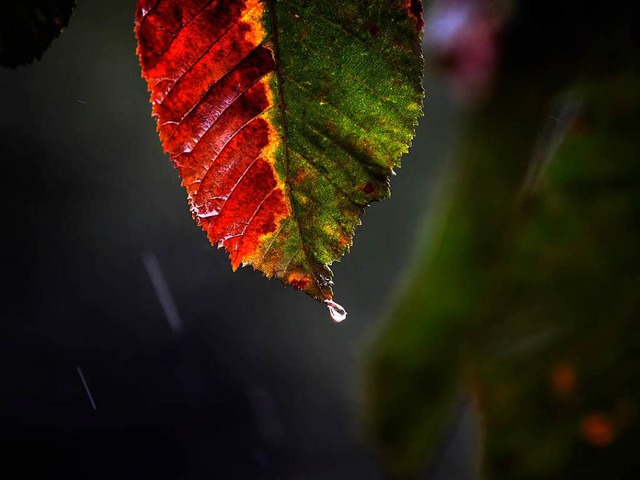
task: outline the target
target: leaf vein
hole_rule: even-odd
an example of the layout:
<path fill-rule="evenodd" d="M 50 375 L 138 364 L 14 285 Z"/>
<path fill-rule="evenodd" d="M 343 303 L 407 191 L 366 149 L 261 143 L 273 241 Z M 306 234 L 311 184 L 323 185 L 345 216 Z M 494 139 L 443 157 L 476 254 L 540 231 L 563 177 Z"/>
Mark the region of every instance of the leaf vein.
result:
<path fill-rule="evenodd" d="M 341 187 L 323 170 L 316 164 L 303 155 L 296 149 L 290 147 L 290 151 L 294 153 L 306 163 L 310 166 L 329 182 L 335 189 L 339 193 L 346 199 L 355 206 L 361 208 L 365 206 L 354 200 L 352 195 L 350 195 Z"/>
<path fill-rule="evenodd" d="M 371 129 L 364 126 L 359 122 L 346 113 L 341 109 L 329 102 L 322 98 L 316 93 L 312 91 L 307 88 L 299 81 L 294 77 L 290 75 L 283 75 L 288 81 L 309 95 L 318 100 L 329 106 L 345 118 L 351 122 L 366 134 L 371 136 L 375 134 Z M 386 139 L 386 143 L 394 143 L 399 144 L 398 142 L 389 138 L 385 135 Z"/>
<path fill-rule="evenodd" d="M 348 232 L 341 222 L 330 210 L 327 210 L 322 213 L 327 213 L 331 217 L 335 223 L 346 236 L 351 237 L 352 232 Z M 313 192 L 307 192 L 307 197 L 322 208 L 323 204 L 316 196 L 311 193 Z"/>
<path fill-rule="evenodd" d="M 262 263 L 264 263 L 264 261 L 268 253 L 272 247 L 276 239 L 279 235 L 288 220 L 289 219 L 285 218 L 281 220 L 280 225 L 277 231 L 274 235 L 271 241 L 262 255 Z"/>
<path fill-rule="evenodd" d="M 271 72 L 265 72 L 265 73 L 256 78 L 254 82 L 249 85 L 235 96 L 224 108 L 213 122 L 202 134 L 199 138 L 195 139 L 195 144 L 191 151 L 195 149 L 200 140 L 208 133 L 211 128 L 215 126 L 226 111 L 243 95 L 251 88 L 264 78 Z M 170 143 L 178 132 L 178 129 L 183 122 L 204 100 L 209 92 L 215 85 L 214 83 L 204 96 L 198 100 L 190 110 L 176 123 L 176 127 L 167 141 L 167 143 Z M 225 76 L 227 75 L 237 68 L 238 64 L 231 69 Z"/>
<path fill-rule="evenodd" d="M 315 264 L 310 261 L 309 255 L 304 241 L 296 207 L 291 192 L 290 171 L 288 147 L 287 128 L 286 113 L 283 89 L 283 78 L 281 68 L 278 35 L 278 26 L 275 9 L 276 0 L 267 0 L 271 23 L 274 48 L 274 52 L 278 85 L 279 104 L 283 131 L 284 155 L 286 190 L 293 212 L 293 218 L 297 227 L 298 234 L 302 251 L 311 275 L 320 295 L 326 296 L 323 290 L 323 286 L 320 282 L 315 271 Z"/>
<path fill-rule="evenodd" d="M 217 0 L 211 0 L 203 5 L 188 21 L 183 24 L 174 32 L 170 32 L 173 38 L 171 40 L 162 51 L 157 53 L 158 58 L 164 56 L 176 39 L 179 33 L 182 31 L 198 17 L 199 17 L 204 10 Z M 147 18 L 146 15 L 143 20 Z M 157 3 L 161 3 L 161 0 Z"/>
<path fill-rule="evenodd" d="M 250 165 L 248 166 L 240 176 L 229 192 L 219 211 L 218 210 L 218 215 L 222 214 L 226 205 L 238 186 L 248 173 L 253 167 L 261 156 L 261 151 L 252 161 Z"/>
<path fill-rule="evenodd" d="M 197 198 L 202 184 L 209 174 L 213 166 L 222 153 L 234 137 L 241 131 L 257 118 L 259 117 L 269 110 L 271 107 L 256 115 L 249 120 L 243 125 L 235 131 L 233 135 L 227 140 L 215 157 L 212 158 L 210 163 L 206 170 L 205 174 L 199 184 L 198 187 L 194 193 L 194 198 Z M 261 151 L 258 156 L 263 152 Z"/>
<path fill-rule="evenodd" d="M 170 95 L 176 86 L 182 79 L 186 75 L 198 64 L 202 61 L 202 60 L 223 38 L 228 32 L 238 25 L 237 22 L 232 24 L 216 39 L 205 50 L 200 57 L 195 60 L 174 82 L 166 93 L 163 99 L 159 104 L 162 104 Z M 241 59 L 228 71 L 215 82 L 208 86 L 208 87 L 203 95 L 203 98 L 210 90 L 214 86 L 231 72 L 248 56 L 257 48 L 263 44 L 261 41 L 251 52 Z M 244 13 L 240 20 L 241 21 L 258 6 L 258 3 Z"/>
<path fill-rule="evenodd" d="M 382 172 L 377 172 L 372 169 L 372 165 L 382 166 L 374 163 L 355 155 L 355 153 L 349 150 L 335 139 L 323 132 L 312 126 L 302 118 L 288 111 L 287 114 L 294 118 L 301 124 L 310 130 L 314 132 L 331 143 L 347 154 L 351 158 L 356 161 L 369 171 L 373 176 L 380 176 Z M 388 168 L 386 165 L 382 168 Z"/>

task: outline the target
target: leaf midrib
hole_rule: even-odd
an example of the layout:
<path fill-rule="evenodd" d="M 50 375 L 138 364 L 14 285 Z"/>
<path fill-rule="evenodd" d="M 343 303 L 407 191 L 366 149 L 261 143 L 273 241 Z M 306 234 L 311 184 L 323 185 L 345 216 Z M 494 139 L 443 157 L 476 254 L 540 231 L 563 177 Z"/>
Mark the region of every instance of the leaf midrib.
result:
<path fill-rule="evenodd" d="M 274 55 L 275 71 L 278 83 L 278 89 L 279 107 L 283 136 L 282 135 L 284 157 L 285 183 L 285 190 L 291 206 L 294 221 L 296 225 L 301 247 L 309 272 L 318 291 L 319 295 L 325 296 L 322 286 L 319 282 L 308 254 L 304 241 L 298 213 L 293 196 L 289 173 L 289 166 L 288 135 L 286 117 L 284 93 L 284 78 L 281 70 L 279 37 L 278 32 L 278 24 L 275 6 L 276 0 L 266 0 L 267 7 L 269 12 L 271 27 L 271 35 L 274 51 Z"/>

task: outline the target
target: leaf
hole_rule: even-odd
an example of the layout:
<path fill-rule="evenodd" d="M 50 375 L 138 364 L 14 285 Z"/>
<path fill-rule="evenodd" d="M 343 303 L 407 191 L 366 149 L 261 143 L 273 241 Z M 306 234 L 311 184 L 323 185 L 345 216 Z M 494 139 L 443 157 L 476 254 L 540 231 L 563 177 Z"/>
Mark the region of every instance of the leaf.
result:
<path fill-rule="evenodd" d="M 410 144 L 421 108 L 421 4 L 419 0 L 359 0 L 347 2 L 287 0 L 138 0 L 135 29 L 143 75 L 148 84 L 160 139 L 181 177 L 194 219 L 206 232 L 211 243 L 227 249 L 233 269 L 247 264 L 322 301 L 332 299 L 332 273 L 328 266 L 348 251 L 361 214 L 369 203 L 389 196 L 389 177 Z"/>
<path fill-rule="evenodd" d="M 31 62 L 35 59 L 40 59 L 43 53 L 68 24 L 72 11 L 75 6 L 75 0 L 16 0 L 3 4 L 0 18 L 0 65 L 14 67 Z"/>

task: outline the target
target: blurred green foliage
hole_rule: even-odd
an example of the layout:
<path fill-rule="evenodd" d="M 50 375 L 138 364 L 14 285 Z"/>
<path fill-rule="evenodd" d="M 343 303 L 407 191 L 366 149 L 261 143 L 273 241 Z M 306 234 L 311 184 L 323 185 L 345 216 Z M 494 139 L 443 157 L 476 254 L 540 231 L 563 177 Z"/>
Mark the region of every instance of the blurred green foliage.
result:
<path fill-rule="evenodd" d="M 391 478 L 418 478 L 452 420 L 460 398 L 469 398 L 481 419 L 482 456 L 477 465 L 486 479 L 640 478 L 640 460 L 636 452 L 640 443 L 640 337 L 635 326 L 640 310 L 640 136 L 640 72 L 633 26 L 639 17 L 626 9 L 592 10 L 586 18 L 544 18 L 540 12 L 552 2 L 518 2 L 529 19 L 515 16 L 504 37 L 508 45 L 491 99 L 468 113 L 455 165 L 437 211 L 433 213 L 424 250 L 370 350 L 365 375 L 367 426 Z M 511 52 L 529 53 L 532 22 L 559 42 L 579 19 L 578 41 L 570 42 L 570 47 L 530 54 L 526 60 Z"/>

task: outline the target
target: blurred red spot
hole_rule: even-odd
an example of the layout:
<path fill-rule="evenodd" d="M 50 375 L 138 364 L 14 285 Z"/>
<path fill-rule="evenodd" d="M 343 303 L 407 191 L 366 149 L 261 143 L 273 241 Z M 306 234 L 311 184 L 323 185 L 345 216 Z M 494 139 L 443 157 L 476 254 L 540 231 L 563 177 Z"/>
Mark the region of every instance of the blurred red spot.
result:
<path fill-rule="evenodd" d="M 615 438 L 615 435 L 613 427 L 610 421 L 601 413 L 594 413 L 584 418 L 580 425 L 581 434 L 585 441 L 596 447 L 605 447 L 611 444 Z"/>
<path fill-rule="evenodd" d="M 569 127 L 568 134 L 578 137 L 590 133 L 590 126 L 584 114 L 578 114 Z"/>
<path fill-rule="evenodd" d="M 555 366 L 551 372 L 550 379 L 551 384 L 554 391 L 562 395 L 568 395 L 574 392 L 577 384 L 576 373 L 575 368 L 570 363 L 563 363 Z"/>
<path fill-rule="evenodd" d="M 374 192 L 374 188 L 372 184 L 371 183 L 367 183 L 363 188 L 363 191 L 368 194 L 370 194 Z"/>

